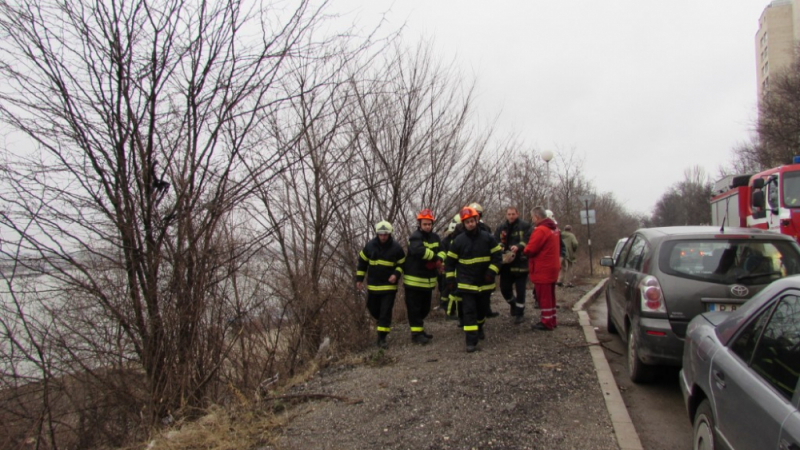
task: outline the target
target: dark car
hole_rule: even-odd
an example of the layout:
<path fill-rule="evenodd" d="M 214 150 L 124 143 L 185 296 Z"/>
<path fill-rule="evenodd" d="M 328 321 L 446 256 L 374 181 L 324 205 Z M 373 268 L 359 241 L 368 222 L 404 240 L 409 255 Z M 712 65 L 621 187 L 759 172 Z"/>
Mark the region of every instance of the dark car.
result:
<path fill-rule="evenodd" d="M 704 227 L 698 226 L 639 229 L 629 238 L 617 259 L 601 258 L 601 265 L 613 267 L 606 288 L 609 333 L 620 332 L 626 344 L 629 377 L 636 383 L 651 380 L 656 365 L 680 366 L 682 362 L 683 341 L 689 321 L 699 314 L 709 311 L 734 311 L 771 282 L 783 277 L 800 273 L 800 248 L 791 237 L 757 229 Z"/>
<path fill-rule="evenodd" d="M 614 248 L 611 258 L 615 261 L 617 260 L 624 246 L 628 239 L 629 238 L 625 237 L 618 240 Z"/>
<path fill-rule="evenodd" d="M 782 450 L 800 450 L 800 414 L 797 409 L 800 399 L 800 276 L 777 280 L 733 313 L 711 312 L 699 315 L 690 322 L 686 336 L 680 382 L 689 417 L 693 424 L 693 449 Z"/>

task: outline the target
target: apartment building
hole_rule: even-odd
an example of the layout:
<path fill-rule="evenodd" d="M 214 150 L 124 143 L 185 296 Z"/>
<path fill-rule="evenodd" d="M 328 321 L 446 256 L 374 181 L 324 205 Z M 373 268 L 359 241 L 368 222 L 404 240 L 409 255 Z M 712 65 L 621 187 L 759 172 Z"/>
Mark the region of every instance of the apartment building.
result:
<path fill-rule="evenodd" d="M 800 42 L 800 5 L 795 4 L 800 0 L 773 0 L 764 10 L 759 20 L 759 28 L 755 37 L 756 60 L 758 88 L 758 99 L 768 89 L 770 74 L 776 73 L 790 65 L 795 57 L 796 42 Z"/>

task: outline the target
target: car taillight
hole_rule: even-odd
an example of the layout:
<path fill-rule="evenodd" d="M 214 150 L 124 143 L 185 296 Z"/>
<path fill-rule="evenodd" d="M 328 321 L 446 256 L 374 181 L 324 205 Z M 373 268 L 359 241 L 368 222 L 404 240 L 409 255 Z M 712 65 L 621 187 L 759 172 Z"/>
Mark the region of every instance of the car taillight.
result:
<path fill-rule="evenodd" d="M 654 276 L 647 276 L 640 282 L 639 287 L 641 295 L 641 312 L 666 313 L 666 309 L 662 290 L 658 281 Z"/>

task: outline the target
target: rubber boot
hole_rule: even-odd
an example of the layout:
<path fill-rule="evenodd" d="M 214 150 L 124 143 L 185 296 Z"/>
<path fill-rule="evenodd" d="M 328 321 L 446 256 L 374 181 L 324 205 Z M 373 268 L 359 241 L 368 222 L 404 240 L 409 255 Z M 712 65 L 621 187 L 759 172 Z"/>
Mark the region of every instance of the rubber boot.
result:
<path fill-rule="evenodd" d="M 466 352 L 469 353 L 476 351 L 479 338 L 478 337 L 478 332 L 474 331 L 465 332 L 466 338 Z"/>
<path fill-rule="evenodd" d="M 421 345 L 425 345 L 429 343 L 431 341 L 422 333 L 412 333 L 412 341 L 414 344 Z"/>
<path fill-rule="evenodd" d="M 386 340 L 388 333 L 386 332 L 379 331 L 377 335 L 377 347 L 382 349 L 386 349 L 388 348 L 388 344 Z"/>

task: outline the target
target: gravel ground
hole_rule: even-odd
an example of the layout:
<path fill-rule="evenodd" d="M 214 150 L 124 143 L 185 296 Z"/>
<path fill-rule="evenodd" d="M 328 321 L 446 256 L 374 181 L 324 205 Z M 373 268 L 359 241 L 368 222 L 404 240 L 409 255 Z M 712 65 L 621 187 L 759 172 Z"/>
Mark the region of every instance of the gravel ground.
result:
<path fill-rule="evenodd" d="M 395 323 L 386 353 L 370 348 L 357 356 L 358 364 L 336 365 L 323 370 L 307 382 L 294 388 L 289 394 L 327 394 L 361 401 L 350 403 L 325 398 L 290 407 L 288 413 L 293 417 L 274 446 L 275 450 L 298 449 L 492 449 L 618 449 L 609 417 L 577 316 L 570 308 L 593 286 L 586 284 L 570 289 L 559 288 L 558 328 L 553 332 L 535 332 L 530 329 L 531 320 L 538 317 L 538 311 L 529 307 L 525 324 L 512 325 L 506 304 L 497 292 L 493 295 L 493 307 L 502 316 L 487 320 L 486 339 L 480 343 L 478 352 L 466 354 L 464 336 L 454 323 L 435 310 L 426 321 L 426 330 L 435 336 L 432 343 L 423 347 L 411 344 L 406 323 Z"/>

